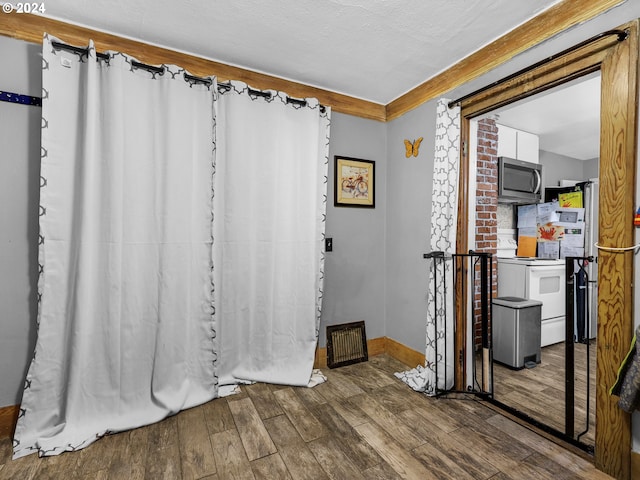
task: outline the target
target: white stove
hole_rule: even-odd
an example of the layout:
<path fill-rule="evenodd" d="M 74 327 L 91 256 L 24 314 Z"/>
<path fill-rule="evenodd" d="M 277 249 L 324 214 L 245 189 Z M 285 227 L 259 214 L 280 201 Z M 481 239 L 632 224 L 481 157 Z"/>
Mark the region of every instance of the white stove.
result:
<path fill-rule="evenodd" d="M 498 261 L 505 264 L 543 265 L 553 265 L 555 266 L 560 265 L 565 266 L 565 259 L 552 259 L 529 257 L 513 257 L 511 258 L 500 258 Z"/>
<path fill-rule="evenodd" d="M 514 258 L 498 258 L 498 297 L 510 296 L 542 301 L 542 307 L 541 347 L 565 341 L 565 260 L 559 260 L 532 258 L 514 257 Z"/>

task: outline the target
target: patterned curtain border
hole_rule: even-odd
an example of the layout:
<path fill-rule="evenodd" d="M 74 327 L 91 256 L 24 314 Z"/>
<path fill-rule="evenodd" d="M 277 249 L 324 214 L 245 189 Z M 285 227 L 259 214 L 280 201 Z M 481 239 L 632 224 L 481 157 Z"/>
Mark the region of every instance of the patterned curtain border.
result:
<path fill-rule="evenodd" d="M 452 284 L 453 269 L 450 261 L 437 261 L 431 258 L 429 265 L 427 304 L 425 366 L 394 374 L 415 390 L 432 396 L 452 386 L 453 377 L 448 364 L 453 364 L 453 290 L 446 286 Z M 431 228 L 430 247 L 432 252 L 443 252 L 448 255 L 455 253 L 456 244 L 460 127 L 460 107 L 448 108 L 448 99 L 439 99 L 437 106 L 433 184 L 430 224 Z"/>

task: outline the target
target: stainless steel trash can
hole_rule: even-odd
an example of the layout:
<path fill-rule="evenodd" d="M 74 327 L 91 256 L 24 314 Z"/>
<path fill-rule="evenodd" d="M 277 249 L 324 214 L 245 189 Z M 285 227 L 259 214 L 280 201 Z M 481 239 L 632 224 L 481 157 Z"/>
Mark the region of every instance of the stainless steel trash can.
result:
<path fill-rule="evenodd" d="M 542 302 L 516 297 L 499 297 L 492 300 L 493 310 L 492 334 L 493 342 L 493 359 L 510 367 L 517 369 L 533 366 L 541 361 L 541 316 Z"/>

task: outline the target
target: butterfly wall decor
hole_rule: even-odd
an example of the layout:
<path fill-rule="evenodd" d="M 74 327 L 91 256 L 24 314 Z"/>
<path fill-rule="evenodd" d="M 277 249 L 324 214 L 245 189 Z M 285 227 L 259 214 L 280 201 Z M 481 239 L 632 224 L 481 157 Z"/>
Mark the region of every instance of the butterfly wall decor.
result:
<path fill-rule="evenodd" d="M 408 141 L 410 140 L 405 139 L 404 142 L 406 150 L 406 158 L 408 158 L 412 156 L 417 157 L 419 153 L 419 148 L 421 143 L 424 137 L 420 137 L 412 142 Z"/>

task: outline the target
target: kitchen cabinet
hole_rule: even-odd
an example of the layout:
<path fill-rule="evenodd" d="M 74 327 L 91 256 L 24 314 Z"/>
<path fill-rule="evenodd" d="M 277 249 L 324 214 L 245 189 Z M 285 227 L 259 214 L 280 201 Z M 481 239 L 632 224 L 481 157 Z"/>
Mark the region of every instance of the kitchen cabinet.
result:
<path fill-rule="evenodd" d="M 537 135 L 526 132 L 513 128 L 497 124 L 498 130 L 498 149 L 497 147 L 498 156 L 504 156 L 534 163 L 539 163 L 539 139 Z"/>

